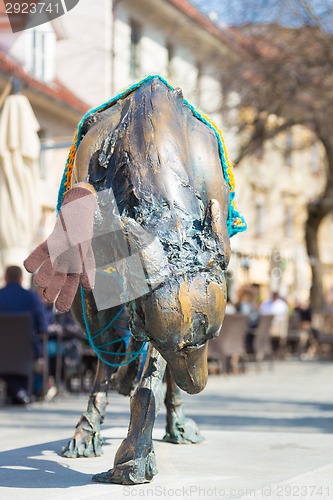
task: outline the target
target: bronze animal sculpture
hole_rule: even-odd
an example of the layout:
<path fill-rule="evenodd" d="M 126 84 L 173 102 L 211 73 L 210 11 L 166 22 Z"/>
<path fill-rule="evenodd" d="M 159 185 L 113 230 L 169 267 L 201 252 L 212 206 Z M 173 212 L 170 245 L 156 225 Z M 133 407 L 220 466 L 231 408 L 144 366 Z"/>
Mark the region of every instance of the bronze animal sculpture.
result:
<path fill-rule="evenodd" d="M 108 393 L 110 385 L 121 394 L 129 396 L 135 388 L 139 366 L 139 357 L 134 361 L 117 369 L 117 367 L 108 365 L 98 360 L 94 384 L 88 402 L 87 409 L 81 416 L 76 426 L 74 434 L 62 451 L 62 455 L 67 458 L 92 457 L 102 455 L 104 441 L 101 435 L 101 425 L 104 421 L 108 402 Z M 195 422 L 184 415 L 181 392 L 174 382 L 171 372 L 167 367 L 165 379 L 167 387 L 164 403 L 167 411 L 166 432 L 163 440 L 175 444 L 183 444 L 200 443 L 203 439 Z M 123 334 L 123 329 L 127 328 L 128 316 L 125 311 L 112 325 L 105 335 L 106 338 L 121 338 Z M 121 361 L 120 356 L 113 355 L 114 364 Z M 128 350 L 134 349 L 133 341 Z"/>
<path fill-rule="evenodd" d="M 54 232 L 24 263 L 30 272 L 36 272 L 35 283 L 44 289 L 44 296 L 65 311 L 72 303 L 75 317 L 85 329 L 99 356 L 120 353 L 109 339 L 113 321 L 125 302 L 130 316 L 131 339 L 129 352 L 135 354 L 143 341 L 149 341 L 149 353 L 141 379 L 131 399 L 131 414 L 128 434 L 116 454 L 113 468 L 92 478 L 96 481 L 126 484 L 149 482 L 156 473 L 152 434 L 154 420 L 162 399 L 162 381 L 167 365 L 175 383 L 188 393 L 194 394 L 203 390 L 207 381 L 207 340 L 219 334 L 223 318 L 226 300 L 225 272 L 230 256 L 229 236 L 245 228 L 245 223 L 235 208 L 232 174 L 221 138 L 210 122 L 185 101 L 179 89 L 174 89 L 160 77 L 149 77 L 112 101 L 88 114 L 80 124 L 75 148 L 71 151 L 66 172 L 66 194 L 60 196 L 60 212 Z M 103 385 L 108 377 L 107 368 L 101 365 L 99 379 Z"/>

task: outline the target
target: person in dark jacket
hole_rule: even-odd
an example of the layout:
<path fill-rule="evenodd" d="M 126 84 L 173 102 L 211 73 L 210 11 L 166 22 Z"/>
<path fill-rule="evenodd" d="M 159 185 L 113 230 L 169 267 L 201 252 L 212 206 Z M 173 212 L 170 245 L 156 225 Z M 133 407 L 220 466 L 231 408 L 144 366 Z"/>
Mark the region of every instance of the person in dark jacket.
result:
<path fill-rule="evenodd" d="M 35 358 L 41 357 L 41 342 L 39 334 L 47 332 L 47 324 L 44 307 L 37 293 L 23 288 L 22 285 L 23 276 L 21 267 L 15 266 L 11 266 L 6 269 L 5 276 L 6 285 L 0 291 L 0 314 L 30 313 L 32 318 L 32 323 L 33 327 L 32 334 L 32 339 Z M 13 403 L 18 404 L 28 404 L 30 399 L 27 393 L 27 377 L 16 375 L 7 376 L 2 377 L 7 385 L 8 396 L 12 399 Z"/>

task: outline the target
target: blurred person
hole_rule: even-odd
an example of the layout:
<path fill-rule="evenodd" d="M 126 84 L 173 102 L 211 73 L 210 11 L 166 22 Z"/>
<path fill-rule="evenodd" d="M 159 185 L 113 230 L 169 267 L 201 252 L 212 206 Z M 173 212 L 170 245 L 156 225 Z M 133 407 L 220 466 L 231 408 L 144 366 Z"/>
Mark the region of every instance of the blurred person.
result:
<path fill-rule="evenodd" d="M 241 314 L 248 316 L 248 327 L 245 338 L 245 342 L 246 352 L 253 355 L 254 351 L 253 343 L 255 334 L 255 329 L 257 328 L 259 320 L 259 314 L 255 304 L 255 297 L 253 292 L 249 289 L 242 289 L 239 294 L 239 300 L 236 307 L 237 311 Z"/>
<path fill-rule="evenodd" d="M 288 332 L 288 320 L 289 310 L 287 302 L 280 296 L 278 292 L 273 292 L 270 298 L 262 303 L 259 308 L 259 314 L 269 315 L 268 314 L 273 315 L 273 319 L 271 328 L 270 333 L 272 340 L 272 344 L 273 352 L 279 351 L 282 345 L 282 342 L 286 340 Z"/>
<path fill-rule="evenodd" d="M 287 302 L 280 296 L 278 292 L 273 292 L 270 299 L 263 301 L 259 308 L 259 313 L 262 314 L 271 314 L 275 315 L 284 314 L 288 314 L 289 309 L 288 308 Z"/>
<path fill-rule="evenodd" d="M 228 295 L 227 299 L 225 311 L 225 314 L 235 314 L 236 312 L 236 308 L 232 301 L 231 300 L 229 296 Z"/>
<path fill-rule="evenodd" d="M 0 314 L 30 313 L 32 320 L 32 340 L 35 360 L 42 356 L 42 346 L 41 339 L 39 335 L 47 331 L 47 323 L 43 305 L 37 293 L 26 289 L 22 287 L 23 276 L 22 269 L 17 266 L 8 266 L 5 272 L 5 286 L 0 291 Z M 7 375 L 2 377 L 6 382 L 8 395 L 14 404 L 29 404 L 30 400 L 28 393 L 28 382 L 27 377 L 16 375 Z"/>
<path fill-rule="evenodd" d="M 45 394 L 43 394 L 43 377 L 44 359 L 41 364 L 35 362 L 35 368 L 33 388 L 33 392 L 37 399 L 40 400 L 50 401 L 58 394 L 58 390 L 55 384 L 55 378 L 51 372 L 51 366 L 52 358 L 56 356 L 56 348 L 52 347 L 55 340 L 50 339 L 50 328 L 54 321 L 55 315 L 55 309 L 53 305 L 47 302 L 43 295 L 43 289 L 39 288 L 32 282 L 32 289 L 38 296 L 43 306 L 43 307 L 47 328 L 46 332 L 48 333 L 47 344 L 48 368 L 48 373 L 47 390 Z"/>
<path fill-rule="evenodd" d="M 304 329 L 308 329 L 311 327 L 312 317 L 312 313 L 309 304 L 298 302 L 297 302 L 294 309 L 294 313 L 297 315 L 300 325 L 300 327 Z"/>
<path fill-rule="evenodd" d="M 319 332 L 314 326 L 312 320 L 312 311 L 309 303 L 304 303 L 298 302 L 294 308 L 294 312 L 297 316 L 299 320 L 299 327 L 303 334 L 301 340 L 303 340 L 304 347 L 302 351 L 301 357 L 305 359 L 312 358 L 318 352 L 319 348 Z"/>
<path fill-rule="evenodd" d="M 60 374 L 60 383 L 64 378 L 64 370 L 73 367 L 77 368 L 79 364 L 80 360 L 81 345 L 84 335 L 78 324 L 75 320 L 71 312 L 61 313 L 57 311 L 53 304 L 46 301 L 43 295 L 43 290 L 33 285 L 33 287 L 38 294 L 43 305 L 47 323 L 47 329 L 48 337 L 47 344 L 48 366 L 48 375 L 47 392 L 43 397 L 43 380 L 41 374 L 35 374 L 34 385 L 34 391 L 38 398 L 50 401 L 58 394 L 58 388 L 56 382 Z M 61 366 L 61 373 L 57 374 L 58 366 L 59 361 Z M 61 362 L 57 357 L 60 356 Z"/>
<path fill-rule="evenodd" d="M 256 308 L 256 310 L 259 310 L 259 307 L 262 301 L 261 300 L 261 289 L 259 284 L 255 283 L 251 283 L 250 287 L 254 297 L 253 302 Z"/>
<path fill-rule="evenodd" d="M 57 356 L 59 348 L 62 361 L 61 362 L 62 369 L 60 375 L 63 381 L 65 379 L 68 381 L 72 375 L 79 373 L 80 367 L 82 347 L 82 343 L 85 337 L 79 325 L 74 318 L 71 312 L 61 313 L 55 311 L 53 321 L 49 327 L 49 335 L 51 336 L 49 354 L 50 366 L 50 375 L 56 379 L 57 363 Z M 60 341 L 60 347 L 58 344 Z"/>

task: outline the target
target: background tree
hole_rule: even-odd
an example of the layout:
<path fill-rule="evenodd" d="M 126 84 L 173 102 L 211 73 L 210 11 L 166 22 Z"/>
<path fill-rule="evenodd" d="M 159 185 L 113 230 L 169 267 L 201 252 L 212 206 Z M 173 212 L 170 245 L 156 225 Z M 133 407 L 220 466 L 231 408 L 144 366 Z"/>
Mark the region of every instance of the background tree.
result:
<path fill-rule="evenodd" d="M 310 129 L 322 144 L 326 154 L 326 183 L 323 192 L 308 204 L 308 213 L 305 229 L 305 241 L 312 271 L 311 305 L 315 309 L 321 309 L 325 306 L 322 279 L 322 269 L 318 244 L 318 232 L 321 222 L 333 209 L 333 11 L 333 4 L 331 0 L 269 0 L 266 5 L 269 9 L 267 23 L 263 12 L 264 4 L 259 4 L 246 0 L 243 4 L 234 0 L 231 4 L 234 8 L 235 18 L 242 19 L 241 10 L 247 12 L 245 19 L 250 19 L 248 23 L 242 26 L 235 26 L 226 30 L 237 57 L 229 61 L 228 68 L 223 73 L 223 83 L 226 96 L 237 93 L 239 97 L 239 110 L 250 110 L 250 113 L 238 113 L 238 126 L 244 141 L 240 149 L 236 164 L 247 155 L 254 153 L 266 141 L 296 125 L 302 125 Z M 260 24 L 254 24 L 252 19 L 262 19 Z M 248 15 L 250 3 L 252 5 L 251 16 Z M 227 98 L 225 102 L 227 108 L 229 102 L 234 101 Z"/>

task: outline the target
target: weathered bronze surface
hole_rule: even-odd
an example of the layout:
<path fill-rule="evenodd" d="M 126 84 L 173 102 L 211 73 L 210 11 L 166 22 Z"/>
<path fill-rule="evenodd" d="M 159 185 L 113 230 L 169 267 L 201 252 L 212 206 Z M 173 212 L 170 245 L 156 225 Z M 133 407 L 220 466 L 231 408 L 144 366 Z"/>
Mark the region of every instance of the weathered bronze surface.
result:
<path fill-rule="evenodd" d="M 167 442 L 178 444 L 189 444 L 202 442 L 203 438 L 200 433 L 196 424 L 192 419 L 185 417 L 183 410 L 183 403 L 180 391 L 174 380 L 170 370 L 167 366 L 166 371 L 166 377 L 167 387 L 165 399 L 165 403 L 167 411 L 167 418 L 166 433 L 163 439 Z"/>
<path fill-rule="evenodd" d="M 131 417 L 128 434 L 117 452 L 113 469 L 93 477 L 95 481 L 128 484 L 136 484 L 150 481 L 156 472 L 152 435 L 154 420 L 162 399 L 162 380 L 167 365 L 168 388 L 167 392 L 168 418 L 166 440 L 174 442 L 193 442 L 200 441 L 196 426 L 182 416 L 176 385 L 190 394 L 201 392 L 207 383 L 207 340 L 218 335 L 224 315 L 226 296 L 224 272 L 228 264 L 230 253 L 228 233 L 226 223 L 229 199 L 229 188 L 223 177 L 217 141 L 213 131 L 196 117 L 184 103 L 181 92 L 169 88 L 158 77 L 146 83 L 108 109 L 89 117 L 83 128 L 83 137 L 77 152 L 72 183 L 88 182 L 99 192 L 112 189 L 119 212 L 118 216 L 123 231 L 104 236 L 93 249 L 97 266 L 121 258 L 119 251 L 121 240 L 126 239 L 128 246 L 135 249 L 149 275 L 149 293 L 127 302 L 133 343 L 150 342 L 148 358 L 142 377 L 131 399 Z M 76 456 L 77 448 L 87 447 L 89 453 L 100 454 L 99 426 L 104 417 L 106 398 L 104 388 L 112 370 L 99 364 L 95 387 L 86 413 L 78 424 L 77 433 L 64 452 L 69 456 Z M 98 311 L 91 291 L 85 294 L 88 324 L 93 334 L 100 331 L 118 311 L 120 306 Z M 108 224 L 110 213 L 117 217 L 107 200 L 99 204 L 99 224 Z M 78 321 L 83 325 L 80 298 L 77 294 L 73 308 Z M 125 277 L 119 276 L 119 289 L 132 286 Z M 113 335 L 111 330 L 105 332 L 99 342 L 104 343 Z M 116 293 L 117 283 L 107 294 Z M 127 371 L 121 367 L 119 373 Z"/>
<path fill-rule="evenodd" d="M 62 450 L 62 455 L 67 458 L 92 457 L 102 455 L 104 441 L 101 435 L 101 426 L 104 422 L 110 386 L 122 395 L 129 396 L 135 388 L 140 359 L 136 358 L 130 364 L 115 368 L 98 361 L 94 384 L 88 402 L 87 409 L 81 416 L 76 426 L 74 435 Z M 177 444 L 199 443 L 203 439 L 195 422 L 184 416 L 182 396 L 173 379 L 171 372 L 167 369 L 166 378 L 167 389 L 165 400 L 167 415 L 166 435 L 163 440 Z M 119 338 L 119 333 L 114 327 L 110 327 L 103 335 L 102 341 Z M 81 305 L 77 299 L 72 307 L 79 322 L 83 325 Z M 85 299 L 90 315 L 94 309 L 96 315 L 95 303 L 92 294 Z M 128 348 L 129 353 L 141 347 L 142 342 L 131 338 Z M 124 358 L 116 355 L 111 357 L 114 363 L 123 362 Z M 99 317 L 105 321 L 107 317 L 100 314 Z M 123 353 L 122 343 L 119 349 Z"/>
<path fill-rule="evenodd" d="M 93 480 L 129 484 L 149 481 L 156 472 L 151 435 L 156 412 L 161 398 L 161 384 L 166 363 L 179 387 L 190 393 L 197 393 L 203 389 L 207 381 L 207 340 L 218 333 L 223 319 L 226 300 L 224 274 L 230 255 L 228 234 L 226 224 L 229 190 L 223 177 L 216 138 L 212 130 L 199 121 L 184 104 L 181 93 L 168 88 L 158 78 L 144 85 L 108 110 L 97 115 L 84 130 L 86 134 L 78 150 L 76 163 L 75 182 L 90 180 L 97 191 L 112 188 L 127 234 L 131 231 L 140 234 L 140 227 L 157 238 L 160 244 L 154 254 L 142 255 L 145 264 L 152 263 L 163 282 L 158 288 L 128 304 L 132 335 L 139 340 L 150 340 L 152 353 L 140 383 L 131 401 L 131 419 L 128 436 L 117 452 L 113 469 L 103 474 L 95 476 Z M 168 417 L 167 437 L 171 440 L 182 440 L 176 421 L 177 404 L 168 393 L 172 409 Z M 103 313 L 92 312 L 90 318 L 91 328 L 98 330 L 96 318 Z M 96 150 L 95 140 L 101 145 Z M 140 235 L 137 239 L 140 252 Z"/>
<path fill-rule="evenodd" d="M 92 457 L 102 456 L 103 452 L 103 447 L 104 441 L 101 435 L 101 425 L 104 421 L 108 402 L 108 395 L 110 384 L 110 373 L 116 375 L 111 381 L 112 387 L 125 396 L 129 396 L 136 386 L 134 384 L 137 373 L 138 365 L 135 361 L 126 367 L 119 368 L 116 374 L 114 374 L 114 369 L 109 367 L 98 360 L 97 368 L 94 385 L 88 401 L 87 409 L 81 416 L 75 429 L 74 435 L 62 450 L 62 456 L 67 458 Z M 163 440 L 176 444 L 193 444 L 202 442 L 203 439 L 195 422 L 184 415 L 183 408 L 183 402 L 180 391 L 173 379 L 171 372 L 167 371 L 166 383 L 167 387 L 165 403 L 167 415 L 166 433 Z M 108 334 L 112 336 L 112 331 Z"/>

